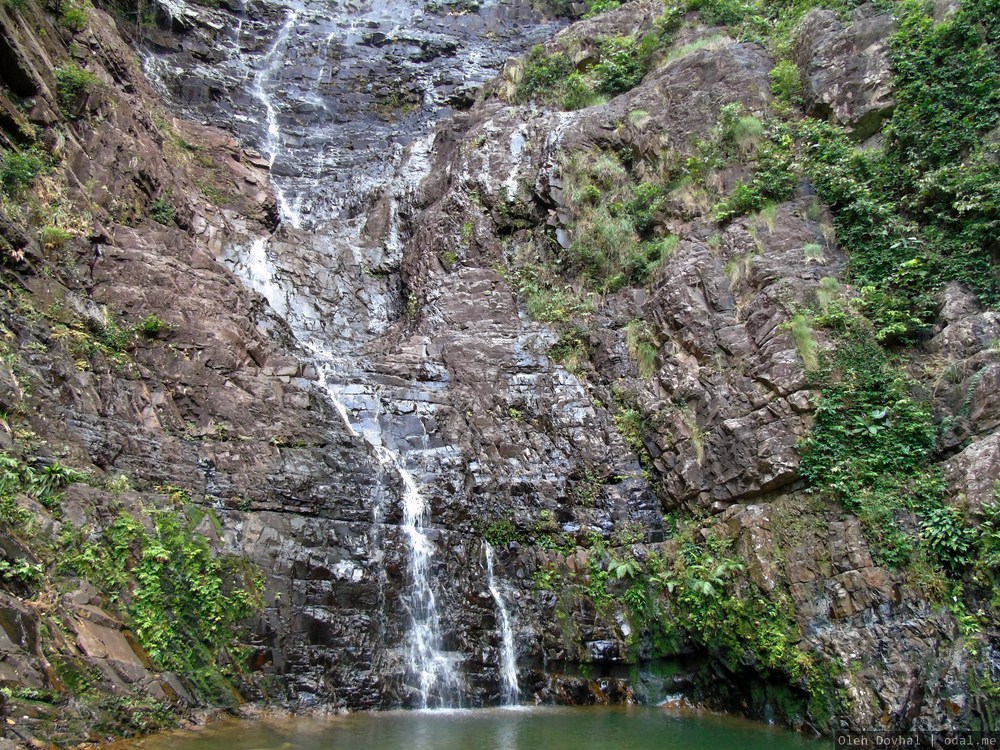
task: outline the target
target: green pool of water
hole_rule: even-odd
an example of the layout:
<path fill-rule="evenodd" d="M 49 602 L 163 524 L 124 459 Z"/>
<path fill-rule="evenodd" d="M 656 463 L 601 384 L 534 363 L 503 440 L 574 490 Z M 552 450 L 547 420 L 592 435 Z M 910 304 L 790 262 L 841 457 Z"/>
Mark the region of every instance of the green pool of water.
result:
<path fill-rule="evenodd" d="M 118 745 L 122 748 L 142 748 L 146 750 L 369 750 L 669 750 L 798 750 L 825 747 L 829 744 L 802 737 L 789 731 L 735 718 L 660 707 L 531 708 L 448 711 L 361 713 L 341 716 L 222 722 L 194 732 L 174 733 Z"/>

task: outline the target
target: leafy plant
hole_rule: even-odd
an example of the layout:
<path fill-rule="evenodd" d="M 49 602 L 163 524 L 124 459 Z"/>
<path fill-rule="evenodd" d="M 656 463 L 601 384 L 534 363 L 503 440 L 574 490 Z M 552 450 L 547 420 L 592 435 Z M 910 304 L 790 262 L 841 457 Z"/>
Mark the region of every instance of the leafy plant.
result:
<path fill-rule="evenodd" d="M 40 564 L 31 562 L 23 558 L 19 558 L 14 560 L 0 559 L 0 580 L 8 584 L 31 585 L 38 583 L 43 575 L 43 570 Z"/>
<path fill-rule="evenodd" d="M 1 151 L 0 156 L 0 183 L 7 194 L 15 197 L 24 190 L 32 186 L 37 176 L 46 171 L 48 166 L 46 158 L 37 150 L 32 149 L 23 152 L 15 151 Z"/>
<path fill-rule="evenodd" d="M 912 397 L 912 384 L 894 367 L 867 328 L 857 325 L 842 337 L 835 353 L 823 357 L 813 383 L 822 389 L 811 434 L 799 443 L 802 456 L 799 473 L 815 486 L 826 491 L 858 515 L 883 562 L 896 566 L 906 561 L 908 544 L 897 523 L 897 514 L 909 507 L 939 506 L 943 489 L 937 477 L 928 469 L 937 434 L 929 407 Z"/>
<path fill-rule="evenodd" d="M 634 88 L 642 79 L 645 72 L 639 55 L 634 37 L 611 37 L 601 41 L 599 48 L 599 60 L 594 66 L 595 88 L 600 93 L 612 96 Z"/>
<path fill-rule="evenodd" d="M 925 510 L 920 520 L 920 532 L 921 540 L 927 547 L 946 567 L 955 572 L 959 571 L 970 562 L 970 553 L 974 548 L 975 539 L 972 530 L 966 527 L 960 512 L 955 508 L 943 505 Z"/>
<path fill-rule="evenodd" d="M 123 604 L 137 638 L 158 667 L 184 673 L 208 698 L 230 704 L 233 694 L 218 666 L 221 657 L 233 648 L 239 625 L 262 607 L 262 578 L 242 560 L 214 555 L 205 538 L 193 531 L 193 524 L 184 514 L 171 510 L 154 510 L 150 514 L 152 528 L 149 532 L 139 520 L 123 511 L 103 533 L 86 538 L 68 536 L 63 539 L 65 554 L 61 567 L 86 577 Z"/>
<path fill-rule="evenodd" d="M 136 330 L 141 334 L 147 337 L 153 338 L 160 334 L 171 330 L 172 326 L 164 321 L 156 315 L 151 313 L 139 323 L 136 326 Z"/>
<path fill-rule="evenodd" d="M 491 545 L 497 548 L 506 548 L 511 542 L 522 542 L 524 538 L 511 519 L 499 519 L 492 522 L 485 527 L 482 532 L 484 536 Z"/>
<path fill-rule="evenodd" d="M 153 200 L 150 206 L 150 217 L 156 222 L 164 225 L 168 225 L 174 222 L 176 217 L 176 211 L 172 204 L 166 199 L 162 198 L 158 198 Z"/>
<path fill-rule="evenodd" d="M 769 74 L 772 92 L 778 100 L 789 105 L 795 105 L 801 103 L 802 95 L 802 86 L 800 72 L 797 65 L 789 59 L 778 61 Z"/>
<path fill-rule="evenodd" d="M 77 5 L 69 0 L 64 0 L 60 6 L 60 13 L 59 24 L 75 33 L 83 30 L 89 22 L 89 14 L 87 8 L 84 6 Z"/>
<path fill-rule="evenodd" d="M 68 63 L 55 69 L 57 95 L 60 103 L 64 110 L 69 110 L 77 103 L 79 99 L 88 94 L 96 88 L 98 80 L 94 74 L 78 66 L 74 63 Z"/>
<path fill-rule="evenodd" d="M 72 235 L 63 228 L 55 225 L 48 225 L 39 230 L 39 240 L 43 248 L 48 251 L 58 250 L 64 247 L 71 239 Z"/>

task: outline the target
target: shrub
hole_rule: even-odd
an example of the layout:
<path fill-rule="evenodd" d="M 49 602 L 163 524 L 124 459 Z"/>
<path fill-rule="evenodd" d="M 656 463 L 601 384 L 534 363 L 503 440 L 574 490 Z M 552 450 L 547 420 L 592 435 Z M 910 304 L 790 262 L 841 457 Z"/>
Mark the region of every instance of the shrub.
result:
<path fill-rule="evenodd" d="M 573 111 L 601 103 L 605 100 L 592 89 L 583 76 L 579 72 L 574 72 L 567 77 L 562 86 L 563 94 L 561 102 L 563 109 Z"/>
<path fill-rule="evenodd" d="M 89 14 L 87 8 L 76 5 L 68 0 L 65 0 L 60 7 L 60 13 L 59 24 L 75 33 L 83 30 L 87 25 L 89 21 Z"/>
<path fill-rule="evenodd" d="M 776 99 L 789 105 L 800 104 L 802 100 L 802 87 L 800 71 L 794 62 L 787 60 L 781 60 L 774 67 L 769 74 L 772 92 Z"/>
<path fill-rule="evenodd" d="M 70 109 L 83 96 L 91 92 L 96 86 L 98 82 L 94 74 L 72 63 L 55 68 L 55 73 L 57 85 L 57 94 L 61 106 L 65 109 Z"/>
<path fill-rule="evenodd" d="M 164 225 L 168 225 L 174 222 L 176 217 L 176 212 L 174 207 L 166 199 L 160 198 L 153 200 L 150 206 L 150 217 L 155 221 Z"/>
<path fill-rule="evenodd" d="M 527 101 L 545 94 L 549 94 L 567 79 L 573 71 L 573 66 L 567 54 L 559 52 L 550 55 L 546 54 L 543 46 L 539 44 L 532 47 L 526 58 L 521 80 L 518 86 L 516 97 L 518 101 Z"/>
<path fill-rule="evenodd" d="M 599 52 L 600 58 L 593 68 L 597 92 L 611 96 L 627 91 L 636 86 L 642 79 L 644 71 L 634 37 L 614 37 L 605 39 L 601 42 Z"/>
<path fill-rule="evenodd" d="M 970 552 L 973 548 L 975 540 L 972 530 L 966 527 L 961 514 L 957 509 L 949 506 L 941 505 L 923 511 L 920 523 L 920 535 L 923 543 L 951 571 L 958 572 L 970 562 Z"/>
<path fill-rule="evenodd" d="M 6 193 L 13 196 L 32 186 L 37 176 L 45 171 L 47 167 L 46 159 L 38 152 L 33 150 L 23 152 L 13 151 L 4 151 L 0 157 L 0 183 Z"/>
<path fill-rule="evenodd" d="M 48 251 L 58 250 L 64 247 L 70 240 L 72 236 L 66 230 L 61 227 L 53 225 L 48 225 L 39 230 L 39 240 L 43 248 Z"/>

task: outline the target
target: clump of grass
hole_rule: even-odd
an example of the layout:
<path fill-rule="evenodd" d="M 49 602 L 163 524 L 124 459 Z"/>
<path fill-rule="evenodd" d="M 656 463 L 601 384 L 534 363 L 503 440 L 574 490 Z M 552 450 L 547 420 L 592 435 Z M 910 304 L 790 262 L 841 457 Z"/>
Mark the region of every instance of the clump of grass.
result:
<path fill-rule="evenodd" d="M 837 279 L 830 277 L 825 277 L 820 280 L 816 293 L 818 304 L 824 313 L 828 312 L 832 303 L 838 297 L 840 290 L 840 284 Z"/>
<path fill-rule="evenodd" d="M 823 246 L 818 243 L 812 242 L 814 243 L 807 243 L 802 249 L 805 259 L 809 262 L 825 263 L 826 260 Z"/>
<path fill-rule="evenodd" d="M 656 361 L 658 349 L 655 342 L 652 329 L 646 321 L 639 319 L 634 319 L 626 325 L 625 333 L 626 347 L 638 365 L 640 376 L 644 378 L 650 378 L 656 371 Z"/>
<path fill-rule="evenodd" d="M 44 250 L 49 251 L 61 250 L 71 239 L 72 235 L 62 227 L 54 225 L 48 225 L 39 230 L 39 241 Z"/>
<path fill-rule="evenodd" d="M 683 58 L 700 50 L 705 49 L 715 49 L 720 46 L 727 38 L 724 34 L 717 34 L 701 37 L 693 41 L 672 49 L 667 53 L 665 62 L 670 63 Z"/>
<path fill-rule="evenodd" d="M 808 371 L 814 371 L 819 364 L 815 341 L 813 337 L 812 322 L 809 316 L 801 313 L 793 316 L 789 326 L 795 345 L 804 367 Z"/>

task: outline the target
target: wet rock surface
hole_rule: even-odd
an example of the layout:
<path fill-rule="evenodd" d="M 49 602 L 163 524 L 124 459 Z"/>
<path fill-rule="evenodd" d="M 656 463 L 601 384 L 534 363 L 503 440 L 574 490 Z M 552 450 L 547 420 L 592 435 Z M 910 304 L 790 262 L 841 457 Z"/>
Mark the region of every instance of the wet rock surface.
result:
<path fill-rule="evenodd" d="M 857 520 L 802 493 L 797 442 L 811 426 L 812 394 L 791 322 L 846 265 L 825 213 L 804 183 L 768 217 L 741 217 L 719 228 L 697 197 L 682 196 L 664 210 L 664 223 L 679 241 L 646 285 L 609 293 L 594 308 L 586 362 L 569 369 L 552 353 L 561 333 L 529 317 L 516 276 L 518 251 L 543 256 L 565 250 L 572 230 L 563 171 L 567 156 L 594 148 L 632 154 L 693 156 L 729 103 L 761 116 L 769 106 L 771 58 L 762 47 L 726 37 L 656 67 L 631 91 L 578 112 L 554 112 L 472 92 L 515 53 L 556 30 L 525 2 L 486 2 L 471 7 L 398 2 L 287 9 L 258 4 L 237 11 L 166 3 L 143 33 L 145 73 L 193 123 L 168 116 L 103 13 L 81 38 L 92 55 L 85 62 L 108 87 L 78 103 L 63 147 L 76 201 L 85 193 L 97 223 L 70 243 L 74 269 L 45 274 L 46 252 L 14 221 L 0 223 L 2 241 L 26 254 L 12 272 L 39 308 L 61 307 L 42 320 L 5 307 L 4 319 L 25 352 L 20 373 L 0 364 L 0 400 L 28 404 L 26 423 L 48 443 L 34 452 L 107 476 L 123 473 L 139 488 L 179 486 L 213 509 L 219 524 L 199 527 L 219 551 L 248 557 L 263 572 L 265 609 L 256 623 L 243 689 L 248 697 L 303 707 L 381 708 L 421 704 L 413 663 L 413 526 L 405 521 L 409 478 L 428 509 L 420 529 L 433 548 L 428 574 L 440 619 L 440 652 L 461 677 L 463 706 L 501 701 L 499 614 L 486 582 L 486 537 L 497 547 L 496 582 L 512 618 L 524 699 L 562 704 L 632 701 L 637 688 L 614 670 L 654 654 L 651 630 L 587 593 L 600 559 L 594 540 L 646 562 L 679 555 L 664 513 L 698 517 L 698 538 L 726 540 L 736 551 L 747 581 L 793 613 L 798 649 L 839 666 L 835 679 L 851 700 L 835 719 L 841 728 L 938 728 L 972 720 L 978 708 L 965 687 L 971 664 L 951 614 L 874 562 Z M 959 287 L 949 287 L 923 365 L 949 382 L 932 395 L 942 418 L 951 417 L 944 474 L 973 514 L 990 501 L 997 472 L 996 320 Z M 818 11 L 806 17 L 796 50 L 811 105 L 865 137 L 876 131 L 892 102 L 885 88 L 885 18 L 861 11 L 849 25 Z M 116 690 L 189 704 L 197 700 L 177 677 L 154 674 L 121 619 L 80 584 L 58 604 L 70 631 L 60 653 L 93 664 Z M 692 641 L 674 648 L 684 668 L 657 689 L 686 692 L 706 705 L 763 717 L 774 707 L 750 696 L 748 672 L 724 672 Z M 6 88 L 35 99 L 31 116 L 39 126 L 59 116 L 52 70 L 65 51 L 4 16 L 3 36 L 20 57 Z M 124 369 L 100 353 L 83 361 L 52 339 L 53 326 L 139 322 L 153 312 L 169 326 L 136 344 Z M 36 639 L 40 614 L 4 595 L 3 679 L 34 688 L 52 684 Z M 656 16 L 654 3 L 636 2 L 568 29 L 560 39 L 586 56 L 591 35 L 645 30 Z M 107 527 L 118 501 L 104 489 L 72 486 L 62 523 Z M 655 368 L 643 375 L 629 351 L 627 327 L 643 320 L 655 345 Z M 621 429 L 621 393 L 648 422 L 637 444 Z M 168 196 L 176 215 L 164 226 L 147 218 L 153 201 Z M 511 62 L 491 89 L 501 96 L 517 79 Z M 743 176 L 738 167 L 717 177 L 723 195 Z"/>

